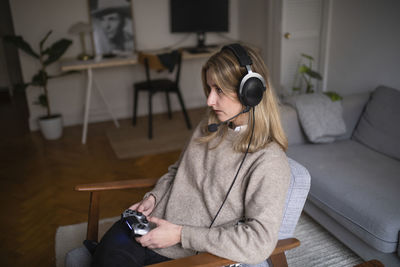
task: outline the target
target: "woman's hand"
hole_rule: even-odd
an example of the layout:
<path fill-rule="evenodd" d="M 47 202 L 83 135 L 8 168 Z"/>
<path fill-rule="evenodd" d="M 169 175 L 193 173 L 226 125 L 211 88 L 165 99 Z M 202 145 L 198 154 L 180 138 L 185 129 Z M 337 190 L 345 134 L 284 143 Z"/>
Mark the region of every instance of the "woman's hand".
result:
<path fill-rule="evenodd" d="M 147 217 L 148 221 L 154 223 L 158 226 L 152 230 L 147 234 L 141 237 L 136 238 L 136 241 L 142 245 L 143 247 L 147 247 L 151 249 L 158 248 L 164 248 L 169 247 L 181 242 L 181 238 L 182 226 L 171 223 L 165 220 L 154 217 Z"/>
<path fill-rule="evenodd" d="M 142 201 L 135 204 L 130 207 L 128 209 L 135 210 L 142 213 L 146 216 L 148 216 L 153 210 L 154 209 L 156 200 L 154 196 L 150 194 L 147 198 L 143 199 Z"/>

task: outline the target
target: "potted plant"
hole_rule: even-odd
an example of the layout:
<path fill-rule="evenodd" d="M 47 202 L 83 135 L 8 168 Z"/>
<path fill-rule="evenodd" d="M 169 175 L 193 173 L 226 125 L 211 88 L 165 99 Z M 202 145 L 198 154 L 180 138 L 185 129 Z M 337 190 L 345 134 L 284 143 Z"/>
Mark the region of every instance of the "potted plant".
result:
<path fill-rule="evenodd" d="M 311 56 L 306 54 L 301 54 L 302 58 L 306 60 L 308 60 L 308 64 L 300 64 L 297 75 L 296 75 L 293 88 L 292 87 L 293 92 L 301 93 L 305 83 L 305 92 L 306 94 L 310 93 L 314 93 L 313 84 L 313 79 L 318 80 L 322 80 L 322 78 L 321 74 L 316 71 L 312 69 L 312 63 L 315 59 Z M 338 93 L 330 91 L 324 92 L 325 96 L 326 95 L 333 101 L 341 100 L 342 98 Z M 298 75 L 300 75 L 300 83 L 298 80 Z"/>
<path fill-rule="evenodd" d="M 69 73 L 65 73 L 54 75 L 49 75 L 47 71 L 47 67 L 54 62 L 58 61 L 72 43 L 72 41 L 64 38 L 57 41 L 45 48 L 45 43 L 52 32 L 51 29 L 40 42 L 39 45 L 39 53 L 35 52 L 29 44 L 20 36 L 5 36 L 4 41 L 14 44 L 15 46 L 34 58 L 39 61 L 40 65 L 38 72 L 34 75 L 29 83 L 24 84 L 24 88 L 30 85 L 42 87 L 42 92 L 35 103 L 40 105 L 45 108 L 47 114 L 39 118 L 39 125 L 42 133 L 45 138 L 51 140 L 60 138 L 62 135 L 62 118 L 61 114 L 53 114 L 51 111 L 51 107 L 48 94 L 48 81 L 53 78 L 62 76 Z"/>

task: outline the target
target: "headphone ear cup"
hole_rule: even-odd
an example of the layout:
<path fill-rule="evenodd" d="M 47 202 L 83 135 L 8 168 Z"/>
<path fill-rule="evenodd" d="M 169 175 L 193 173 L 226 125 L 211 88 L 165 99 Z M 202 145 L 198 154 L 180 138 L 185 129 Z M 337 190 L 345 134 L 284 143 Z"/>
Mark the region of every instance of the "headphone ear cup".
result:
<path fill-rule="evenodd" d="M 259 78 L 255 77 L 249 77 L 241 87 L 240 89 L 239 96 L 240 101 L 243 105 L 253 107 L 260 103 L 262 99 L 263 95 L 263 93 L 265 90 L 264 84 Z"/>

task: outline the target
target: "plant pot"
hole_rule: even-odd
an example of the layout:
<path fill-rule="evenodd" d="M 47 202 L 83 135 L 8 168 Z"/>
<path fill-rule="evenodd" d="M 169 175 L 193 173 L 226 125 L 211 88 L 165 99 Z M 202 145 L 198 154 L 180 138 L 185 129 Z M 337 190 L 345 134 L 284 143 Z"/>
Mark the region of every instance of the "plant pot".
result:
<path fill-rule="evenodd" d="M 50 140 L 54 140 L 59 139 L 62 135 L 63 130 L 62 117 L 59 113 L 58 115 L 47 116 L 41 117 L 39 119 L 39 125 L 42 133 L 45 139 Z"/>

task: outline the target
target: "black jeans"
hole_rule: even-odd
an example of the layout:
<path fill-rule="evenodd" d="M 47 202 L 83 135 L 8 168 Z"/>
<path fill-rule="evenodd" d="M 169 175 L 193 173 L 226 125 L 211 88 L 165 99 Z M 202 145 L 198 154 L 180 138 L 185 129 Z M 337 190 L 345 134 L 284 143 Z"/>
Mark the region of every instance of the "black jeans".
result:
<path fill-rule="evenodd" d="M 140 267 L 165 261 L 171 260 L 171 259 L 158 254 L 147 248 L 143 247 L 130 236 L 130 229 L 120 220 L 113 225 L 103 237 L 101 241 L 98 245 L 93 256 L 92 267 L 115 267 L 119 266 L 128 267 Z"/>

